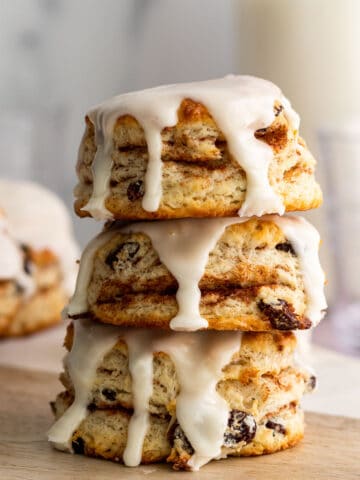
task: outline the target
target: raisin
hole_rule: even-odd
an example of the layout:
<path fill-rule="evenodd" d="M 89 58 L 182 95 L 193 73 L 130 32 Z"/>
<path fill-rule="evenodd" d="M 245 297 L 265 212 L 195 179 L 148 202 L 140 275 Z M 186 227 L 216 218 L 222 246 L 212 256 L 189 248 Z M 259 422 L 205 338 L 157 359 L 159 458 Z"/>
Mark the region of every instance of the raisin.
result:
<path fill-rule="evenodd" d="M 280 433 L 284 435 L 286 435 L 286 429 L 282 424 L 275 422 L 269 419 L 265 425 L 265 427 L 269 429 L 273 429 L 275 432 Z"/>
<path fill-rule="evenodd" d="M 136 255 L 140 248 L 139 243 L 135 242 L 126 242 L 121 244 L 109 253 L 106 258 L 105 263 L 110 266 L 113 270 L 118 269 L 122 269 L 126 267 L 128 263 L 132 261 Z"/>
<path fill-rule="evenodd" d="M 258 136 L 264 136 L 267 132 L 268 128 L 259 128 L 261 129 L 257 129 L 255 133 Z"/>
<path fill-rule="evenodd" d="M 307 389 L 306 387 L 307 392 L 309 392 L 313 391 L 316 387 L 317 383 L 317 379 L 315 375 L 311 375 L 307 383 Z"/>
<path fill-rule="evenodd" d="M 111 389 L 106 388 L 102 390 L 101 393 L 107 400 L 111 401 L 115 401 L 116 399 L 116 391 L 115 391 Z"/>
<path fill-rule="evenodd" d="M 84 440 L 80 437 L 77 437 L 76 439 L 72 441 L 72 448 L 75 454 L 84 454 L 85 448 L 85 444 Z"/>
<path fill-rule="evenodd" d="M 232 410 L 229 415 L 228 421 L 228 425 L 224 435 L 224 446 L 229 447 L 236 447 L 239 443 L 243 442 L 248 443 L 255 437 L 257 426 L 256 422 L 253 416 L 242 411 L 236 410 Z"/>
<path fill-rule="evenodd" d="M 135 201 L 143 197 L 144 193 L 144 190 L 143 181 L 139 180 L 138 181 L 130 183 L 127 189 L 127 196 L 130 201 Z"/>
<path fill-rule="evenodd" d="M 186 436 L 180 425 L 177 425 L 174 431 L 173 436 L 173 441 L 174 447 L 179 451 L 177 452 L 181 452 L 181 450 L 186 451 L 189 455 L 193 455 L 194 451 L 194 450 Z"/>
<path fill-rule="evenodd" d="M 290 253 L 294 256 L 296 256 L 296 253 L 292 246 L 290 242 L 283 242 L 285 243 L 280 243 L 275 246 L 276 250 L 286 252 L 286 253 Z"/>
<path fill-rule="evenodd" d="M 21 244 L 21 248 L 23 252 L 24 256 L 23 264 L 23 268 L 26 274 L 30 275 L 31 273 L 31 265 L 30 254 L 30 250 L 28 246 L 24 244 Z"/>
<path fill-rule="evenodd" d="M 280 114 L 284 109 L 285 108 L 281 105 L 275 105 L 274 107 L 275 115 L 276 117 L 280 115 Z"/>
<path fill-rule="evenodd" d="M 258 303 L 258 307 L 261 312 L 264 313 L 270 322 L 273 329 L 282 330 L 286 330 L 301 329 L 302 325 L 298 319 L 292 306 L 290 306 L 285 300 L 278 299 L 277 303 L 266 304 L 262 299 Z M 306 328 L 312 325 L 307 323 L 303 326 Z"/>
<path fill-rule="evenodd" d="M 92 402 L 93 403 L 88 404 L 87 408 L 89 411 L 90 412 L 94 412 L 97 408 L 96 404 Z"/>

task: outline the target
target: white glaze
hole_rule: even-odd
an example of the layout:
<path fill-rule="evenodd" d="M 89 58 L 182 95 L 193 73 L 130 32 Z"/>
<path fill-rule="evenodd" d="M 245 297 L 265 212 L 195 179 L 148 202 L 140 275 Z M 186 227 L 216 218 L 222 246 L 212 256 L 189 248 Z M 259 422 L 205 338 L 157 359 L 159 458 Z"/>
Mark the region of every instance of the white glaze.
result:
<path fill-rule="evenodd" d="M 108 242 L 116 233 L 116 229 L 111 229 L 108 231 L 102 232 L 93 239 L 90 242 L 82 253 L 76 284 L 75 291 L 66 309 L 65 313 L 70 316 L 74 316 L 86 313 L 88 309 L 87 290 L 93 271 L 93 266 L 96 253 L 101 246 Z"/>
<path fill-rule="evenodd" d="M 26 296 L 30 296 L 34 291 L 35 287 L 33 278 L 24 271 L 24 254 L 16 241 L 11 236 L 9 232 L 8 223 L 0 210 L 0 280 L 13 280 L 23 288 Z"/>
<path fill-rule="evenodd" d="M 180 387 L 180 392 L 176 401 L 176 412 L 177 420 L 195 451 L 187 465 L 195 471 L 211 460 L 219 457 L 228 420 L 229 410 L 227 403 L 216 391 L 216 386 L 221 377 L 222 368 L 231 361 L 232 356 L 241 348 L 242 332 L 234 332 L 209 331 L 205 332 L 185 333 L 173 333 L 156 343 L 156 350 L 160 349 L 169 355 L 174 362 Z"/>
<path fill-rule="evenodd" d="M 129 369 L 132 380 L 132 387 L 133 405 L 134 411 L 129 423 L 128 430 L 127 444 L 123 456 L 124 463 L 128 466 L 137 466 L 141 463 L 143 443 L 149 426 L 149 413 L 148 408 L 153 388 L 153 346 L 150 340 L 151 334 L 146 330 L 131 331 L 129 329 L 124 335 L 128 348 L 128 355 Z"/>
<path fill-rule="evenodd" d="M 220 456 L 224 433 L 227 425 L 229 411 L 227 403 L 216 391 L 216 386 L 221 377 L 222 368 L 231 361 L 232 356 L 241 348 L 241 332 L 212 332 L 182 333 L 137 329 L 126 329 L 93 322 L 88 320 L 75 321 L 75 336 L 72 349 L 65 360 L 75 389 L 75 401 L 49 432 L 49 440 L 59 449 L 71 451 L 71 436 L 86 415 L 92 385 L 98 367 L 106 353 L 115 345 L 119 338 L 123 337 L 128 346 L 129 369 L 132 379 L 132 389 L 134 412 L 129 424 L 127 445 L 123 457 L 124 463 L 129 466 L 137 466 L 141 461 L 141 454 L 144 440 L 149 424 L 149 401 L 152 393 L 153 377 L 153 353 L 161 351 L 168 354 L 174 362 L 180 387 L 180 392 L 176 400 L 176 412 L 177 420 L 195 451 L 189 462 L 189 467 L 196 470 L 212 459 Z"/>
<path fill-rule="evenodd" d="M 0 207 L 4 209 L 9 222 L 10 234 L 19 242 L 29 246 L 34 249 L 43 249 L 48 248 L 56 254 L 60 259 L 64 282 L 64 287 L 69 295 L 73 293 L 77 271 L 76 261 L 79 255 L 79 250 L 74 239 L 69 215 L 63 203 L 55 194 L 41 186 L 31 182 L 0 179 Z"/>
<path fill-rule="evenodd" d="M 318 252 L 320 241 L 320 236 L 317 230 L 311 224 L 301 217 L 288 215 L 283 217 L 275 216 L 271 216 L 272 219 L 283 232 L 285 236 L 291 244 L 299 259 L 300 267 L 302 272 L 305 291 L 307 298 L 307 304 L 305 316 L 311 320 L 313 328 L 317 325 L 323 317 L 327 308 L 327 304 L 324 291 L 325 276 L 320 264 Z"/>
<path fill-rule="evenodd" d="M 116 343 L 119 335 L 119 327 L 107 326 L 87 320 L 79 320 L 74 323 L 74 335 L 73 346 L 71 350 L 65 358 L 64 362 L 68 370 L 73 383 L 75 394 L 75 398 L 73 403 L 52 427 L 48 434 L 49 441 L 58 449 L 72 452 L 71 439 L 73 433 L 86 416 L 88 412 L 87 408 L 92 384 L 95 378 L 97 368 L 105 355 Z"/>
<path fill-rule="evenodd" d="M 142 203 L 144 210 L 152 212 L 158 210 L 162 195 L 162 169 L 161 154 L 162 146 L 161 133 L 164 128 L 177 125 L 177 111 L 183 99 L 189 98 L 201 103 L 206 107 L 225 136 L 229 150 L 233 157 L 246 172 L 247 180 L 247 189 L 245 202 L 239 212 L 240 216 L 262 215 L 266 213 L 276 213 L 283 214 L 285 209 L 281 198 L 273 190 L 268 181 L 268 168 L 274 154 L 270 146 L 254 137 L 255 130 L 271 125 L 275 117 L 274 108 L 275 101 L 280 101 L 291 128 L 297 136 L 299 125 L 299 118 L 279 88 L 270 82 L 255 77 L 229 75 L 224 78 L 192 83 L 169 85 L 117 96 L 90 110 L 87 114 L 95 128 L 95 139 L 97 150 L 92 166 L 93 174 L 93 191 L 90 200 L 83 208 L 91 213 L 97 219 L 107 219 L 113 216 L 105 207 L 105 201 L 109 194 L 109 182 L 111 177 L 113 140 L 112 135 L 116 119 L 126 114 L 133 116 L 143 127 L 149 154 L 148 166 L 145 178 L 145 192 Z M 81 144 L 80 152 L 84 149 Z"/>
<path fill-rule="evenodd" d="M 208 327 L 208 322 L 199 313 L 201 294 L 198 284 L 204 273 L 209 254 L 215 247 L 217 242 L 228 225 L 239 223 L 247 219 L 231 218 L 215 218 L 213 219 L 186 219 L 155 222 L 144 222 L 136 224 L 131 224 L 123 228 L 122 232 L 142 232 L 148 235 L 161 260 L 178 282 L 178 288 L 176 296 L 178 307 L 178 313 L 170 322 L 170 329 L 181 331 L 193 331 Z"/>
<path fill-rule="evenodd" d="M 198 284 L 204 273 L 209 254 L 214 248 L 227 226 L 247 221 L 248 218 L 187 219 L 163 221 L 159 222 L 144 222 L 127 225 L 121 228 L 114 228 L 107 232 L 101 234 L 92 241 L 86 249 L 81 260 L 76 290 L 69 306 L 68 313 L 72 316 L 86 313 L 88 309 L 87 290 L 92 275 L 94 258 L 97 250 L 119 232 L 142 232 L 148 235 L 161 260 L 176 279 L 179 285 L 177 293 L 178 313 L 171 321 L 170 328 L 174 330 L 194 331 L 208 326 L 206 319 L 202 318 L 199 311 L 201 295 Z M 304 284 L 308 302 L 306 312 L 306 316 L 316 325 L 323 316 L 323 312 L 326 308 L 326 302 L 324 294 L 324 274 L 321 268 L 318 255 L 319 236 L 315 228 L 302 218 L 289 215 L 281 217 L 274 215 L 267 215 L 262 219 L 276 223 L 290 242 L 299 258 L 299 263 L 304 279 Z"/>

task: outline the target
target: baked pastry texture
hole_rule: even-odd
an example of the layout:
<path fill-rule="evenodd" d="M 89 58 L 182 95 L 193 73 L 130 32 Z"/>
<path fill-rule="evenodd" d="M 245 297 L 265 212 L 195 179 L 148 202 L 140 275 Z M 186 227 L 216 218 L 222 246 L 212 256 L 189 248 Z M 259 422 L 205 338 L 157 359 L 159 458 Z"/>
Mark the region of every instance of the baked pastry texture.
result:
<path fill-rule="evenodd" d="M 0 337 L 28 334 L 60 322 L 62 310 L 73 292 L 78 268 L 76 262 L 79 252 L 74 238 L 70 216 L 63 202 L 54 193 L 38 184 L 27 181 L 18 181 L 0 178 Z"/>
<path fill-rule="evenodd" d="M 228 226 L 209 255 L 205 271 L 199 283 L 201 292 L 200 315 L 208 321 L 208 329 L 256 331 L 308 329 L 312 326 L 312 321 L 307 316 L 307 306 L 310 302 L 309 293 L 305 287 L 301 262 L 292 245 L 271 216 L 256 218 Z M 120 227 L 115 229 L 112 238 L 98 247 L 90 267 L 91 260 L 85 259 L 86 267 L 92 270 L 86 292 L 88 309 L 77 316 L 89 316 L 102 322 L 123 326 L 168 329 L 171 321 L 178 312 L 177 293 L 178 283 L 160 258 L 149 237 L 141 232 L 142 224 L 130 227 L 136 233 L 128 233 Z"/>
<path fill-rule="evenodd" d="M 163 129 L 161 134 L 162 144 L 162 195 L 159 207 L 154 213 L 143 209 L 144 182 L 148 160 L 147 145 L 143 129 L 137 120 L 129 115 L 120 116 L 116 121 L 113 132 L 112 165 L 108 196 L 105 201 L 105 206 L 115 219 L 155 219 L 224 216 L 235 216 L 243 204 L 247 189 L 247 181 L 245 172 L 229 153 L 225 136 L 220 130 L 204 105 L 189 99 L 184 99 L 179 106 L 177 125 Z M 274 105 L 276 116 L 272 124 L 255 132 L 255 137 L 272 148 L 273 158 L 269 165 L 268 174 L 269 182 L 276 194 L 281 197 L 286 211 L 305 210 L 318 207 L 322 201 L 322 193 L 314 177 L 315 161 L 304 142 L 290 126 L 281 104 L 277 101 Z M 79 156 L 77 171 L 79 182 L 75 189 L 75 212 L 82 217 L 91 215 L 84 208 L 91 196 L 93 188 L 93 178 L 92 167 L 97 149 L 94 126 L 89 117 L 86 117 L 86 128 Z"/>
<path fill-rule="evenodd" d="M 223 449 L 224 455 L 233 456 L 253 456 L 272 453 L 289 448 L 295 445 L 304 437 L 304 417 L 301 408 L 293 403 L 277 411 L 273 412 L 264 418 L 256 420 L 251 416 L 242 411 L 232 410 L 229 417 L 229 434 L 224 436 L 224 444 Z M 74 453 L 118 462 L 122 462 L 122 458 L 126 445 L 128 427 L 131 414 L 127 409 L 90 409 L 87 416 L 81 423 L 74 433 L 72 439 L 72 446 Z M 162 462 L 166 461 L 172 464 L 175 470 L 188 470 L 188 462 L 193 454 L 193 450 L 182 430 L 177 424 L 172 430 L 171 420 L 166 417 L 151 415 L 149 428 L 144 443 L 142 452 L 141 463 L 146 464 Z M 72 396 L 65 392 L 58 396 L 52 407 L 56 417 L 60 418 L 73 401 Z"/>
<path fill-rule="evenodd" d="M 15 279 L 0 280 L 0 336 L 17 336 L 32 333 L 60 322 L 61 314 L 68 297 L 63 285 L 63 279 L 59 260 L 56 255 L 47 249 L 35 251 L 28 247 L 23 246 L 24 262 L 24 271 L 32 285 L 31 292 L 26 291 Z"/>
<path fill-rule="evenodd" d="M 216 387 L 219 394 L 226 400 L 230 412 L 222 450 L 222 455 L 248 456 L 274 452 L 294 445 L 302 438 L 304 427 L 303 414 L 299 406 L 303 394 L 314 389 L 315 376 L 294 364 L 294 351 L 296 347 L 296 337 L 290 332 L 273 333 L 244 333 L 240 349 L 223 369 L 222 376 Z M 128 365 L 128 349 L 125 341 L 120 339 L 98 365 L 89 397 L 88 414 L 72 434 L 72 447 L 74 452 L 121 462 L 127 441 L 127 431 L 133 408 L 132 383 Z M 170 356 L 160 351 L 153 354 L 153 393 L 149 403 L 150 423 L 143 447 L 142 464 L 168 460 L 175 469 L 188 469 L 188 462 L 194 452 L 176 418 L 176 399 L 181 389 L 174 364 Z M 71 378 L 66 370 L 61 376 L 61 380 L 66 389 L 51 406 L 58 419 L 73 402 L 74 396 Z M 74 331 L 70 325 L 65 343 L 67 348 L 71 349 Z"/>

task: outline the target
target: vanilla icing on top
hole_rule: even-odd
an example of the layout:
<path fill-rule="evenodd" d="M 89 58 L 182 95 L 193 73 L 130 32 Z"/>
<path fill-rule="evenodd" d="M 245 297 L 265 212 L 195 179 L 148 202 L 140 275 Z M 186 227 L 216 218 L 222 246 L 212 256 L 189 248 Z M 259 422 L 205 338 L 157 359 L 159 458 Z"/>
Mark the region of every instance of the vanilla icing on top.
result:
<path fill-rule="evenodd" d="M 273 190 L 269 183 L 268 168 L 273 156 L 271 147 L 254 136 L 255 131 L 269 126 L 275 118 L 274 105 L 276 101 L 281 102 L 290 127 L 297 136 L 299 125 L 299 118 L 279 88 L 270 82 L 256 77 L 229 75 L 223 78 L 191 83 L 169 85 L 116 96 L 89 111 L 87 115 L 95 128 L 95 141 L 97 149 L 92 166 L 93 176 L 93 189 L 91 197 L 83 209 L 91 213 L 94 218 L 102 220 L 112 218 L 112 214 L 105 208 L 105 202 L 110 193 L 109 186 L 112 166 L 113 132 L 116 120 L 123 115 L 132 115 L 143 128 L 148 148 L 148 163 L 145 178 L 145 192 L 142 202 L 143 209 L 150 212 L 158 211 L 162 195 L 162 163 L 161 159 L 162 145 L 161 132 L 166 127 L 175 126 L 178 120 L 177 112 L 182 100 L 188 98 L 201 103 L 205 106 L 226 138 L 229 152 L 244 170 L 247 178 L 247 190 L 245 200 L 239 212 L 240 216 L 262 215 L 268 213 L 276 213 L 283 214 L 285 209 L 282 200 Z M 79 152 L 80 157 L 83 150 L 83 143 Z"/>
<path fill-rule="evenodd" d="M 144 222 L 137 224 L 131 224 L 123 228 L 122 232 L 142 232 L 149 237 L 162 262 L 177 280 L 178 288 L 176 295 L 178 306 L 178 314 L 171 320 L 170 328 L 174 330 L 193 331 L 208 327 L 208 322 L 200 314 L 200 306 L 201 292 L 199 288 L 199 283 L 204 273 L 210 252 L 215 248 L 217 242 L 228 225 L 239 223 L 247 219 L 231 218 L 219 218 L 217 219 L 187 219 L 156 222 Z"/>
<path fill-rule="evenodd" d="M 0 280 L 13 280 L 23 288 L 27 296 L 31 295 L 35 289 L 33 278 L 24 271 L 24 254 L 19 245 L 10 235 L 8 224 L 6 219 L 0 210 Z"/>
<path fill-rule="evenodd" d="M 201 293 L 199 289 L 199 282 L 204 273 L 209 255 L 222 235 L 227 226 L 247 221 L 249 219 L 236 217 L 234 218 L 190 219 L 173 220 L 157 222 L 143 222 L 127 225 L 123 227 L 114 227 L 108 231 L 101 234 L 93 240 L 85 250 L 81 260 L 79 274 L 75 293 L 68 307 L 68 315 L 73 316 L 84 314 L 88 311 L 87 289 L 91 280 L 95 255 L 99 248 L 119 233 L 141 232 L 147 235 L 150 239 L 161 260 L 177 281 L 179 286 L 177 291 L 178 313 L 171 321 L 170 328 L 174 330 L 194 331 L 209 326 L 206 320 L 200 316 L 200 305 Z M 260 221 L 272 221 L 282 230 L 285 236 L 291 243 L 299 259 L 299 265 L 302 273 L 307 301 L 306 315 L 315 326 L 322 317 L 326 308 L 326 302 L 324 294 L 324 274 L 321 268 L 318 255 L 319 235 L 314 227 L 301 217 L 287 215 L 280 217 L 276 215 L 266 215 Z"/>
<path fill-rule="evenodd" d="M 69 215 L 61 200 L 50 191 L 35 183 L 26 181 L 14 181 L 0 178 L 0 207 L 4 209 L 9 223 L 10 234 L 19 242 L 39 250 L 47 248 L 51 250 L 59 257 L 64 281 L 64 286 L 68 294 L 72 294 L 78 269 L 76 263 L 79 254 L 79 250 L 73 236 L 72 227 Z"/>
<path fill-rule="evenodd" d="M 197 470 L 211 459 L 220 457 L 224 434 L 227 426 L 229 408 L 225 400 L 217 393 L 216 386 L 221 377 L 223 367 L 230 362 L 232 357 L 241 347 L 241 332 L 212 332 L 180 333 L 138 329 L 126 329 L 93 322 L 89 320 L 79 320 L 75 323 L 75 335 L 72 349 L 64 360 L 75 388 L 75 400 L 50 430 L 48 438 L 59 449 L 72 451 L 71 438 L 73 433 L 88 413 L 87 407 L 90 401 L 91 387 L 95 378 L 97 369 L 105 355 L 121 337 L 127 342 L 129 369 L 132 380 L 132 391 L 134 411 L 129 423 L 127 443 L 123 456 L 124 463 L 128 466 L 140 465 L 144 440 L 149 426 L 149 404 L 153 387 L 153 353 L 163 352 L 169 355 L 175 365 L 180 391 L 176 401 L 176 418 L 193 448 L 194 453 L 188 463 L 190 469 Z"/>

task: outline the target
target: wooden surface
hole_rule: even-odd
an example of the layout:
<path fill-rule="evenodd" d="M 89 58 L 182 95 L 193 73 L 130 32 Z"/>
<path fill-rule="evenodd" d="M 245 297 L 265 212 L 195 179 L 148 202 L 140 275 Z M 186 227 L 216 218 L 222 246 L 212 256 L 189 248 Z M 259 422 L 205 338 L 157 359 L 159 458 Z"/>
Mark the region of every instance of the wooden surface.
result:
<path fill-rule="evenodd" d="M 254 479 L 273 480 L 328 480 L 335 479 L 347 480 L 360 479 L 360 420 L 340 417 L 307 413 L 306 437 L 302 444 L 290 450 L 262 457 L 229 459 L 212 463 L 197 473 L 172 472 L 167 465 L 156 465 L 131 469 L 109 462 L 54 451 L 46 442 L 45 433 L 52 423 L 52 417 L 48 404 L 60 388 L 55 374 L 23 370 L 12 368 L 0 367 L 0 479 L 7 480 L 98 480 L 105 480 L 174 479 L 202 479 L 250 480 Z"/>

